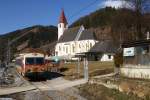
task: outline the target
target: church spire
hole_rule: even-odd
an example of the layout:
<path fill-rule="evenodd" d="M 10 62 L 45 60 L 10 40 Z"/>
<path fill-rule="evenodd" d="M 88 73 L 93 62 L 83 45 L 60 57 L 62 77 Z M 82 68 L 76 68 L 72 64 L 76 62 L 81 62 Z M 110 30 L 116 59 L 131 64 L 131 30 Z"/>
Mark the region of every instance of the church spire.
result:
<path fill-rule="evenodd" d="M 69 24 L 67 22 L 67 20 L 65 16 L 64 9 L 62 9 L 59 21 L 59 23 Z"/>
<path fill-rule="evenodd" d="M 58 28 L 58 40 L 59 40 L 61 36 L 62 36 L 64 32 L 68 27 L 67 18 L 66 20 L 65 14 L 63 9 L 62 8 L 61 14 L 59 19 Z"/>

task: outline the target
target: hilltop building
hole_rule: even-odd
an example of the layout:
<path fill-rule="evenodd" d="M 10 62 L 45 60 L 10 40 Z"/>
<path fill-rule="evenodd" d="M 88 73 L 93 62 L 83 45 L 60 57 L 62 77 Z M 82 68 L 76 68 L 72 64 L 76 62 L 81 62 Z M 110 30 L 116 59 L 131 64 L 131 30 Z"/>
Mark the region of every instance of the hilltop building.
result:
<path fill-rule="evenodd" d="M 97 41 L 95 37 L 94 33 L 84 28 L 84 26 L 75 27 L 71 28 L 68 28 L 68 25 L 67 20 L 64 13 L 64 10 L 62 10 L 59 21 L 58 28 L 58 41 L 55 47 L 55 56 L 61 56 L 67 59 L 72 59 L 76 54 L 81 53 L 85 53 L 89 51 L 95 44 Z"/>

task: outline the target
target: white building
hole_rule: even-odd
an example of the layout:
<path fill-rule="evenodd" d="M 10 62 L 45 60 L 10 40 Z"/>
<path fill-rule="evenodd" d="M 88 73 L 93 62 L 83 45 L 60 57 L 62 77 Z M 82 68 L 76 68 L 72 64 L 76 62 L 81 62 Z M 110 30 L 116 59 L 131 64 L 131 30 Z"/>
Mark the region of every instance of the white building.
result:
<path fill-rule="evenodd" d="M 90 31 L 85 29 L 84 26 L 69 28 L 68 27 L 66 18 L 63 10 L 62 10 L 58 26 L 58 41 L 55 47 L 55 54 L 56 56 L 60 56 L 67 57 L 69 59 L 70 59 L 76 55 L 78 53 L 83 53 L 87 52 L 94 46 L 97 41 L 93 33 L 93 32 Z"/>
<path fill-rule="evenodd" d="M 107 40 L 103 41 L 100 41 L 93 46 L 89 52 L 89 53 L 95 57 L 95 60 L 104 61 L 113 61 L 114 60 L 114 56 L 117 50 L 117 48 L 118 47 L 114 46 L 113 41 Z"/>

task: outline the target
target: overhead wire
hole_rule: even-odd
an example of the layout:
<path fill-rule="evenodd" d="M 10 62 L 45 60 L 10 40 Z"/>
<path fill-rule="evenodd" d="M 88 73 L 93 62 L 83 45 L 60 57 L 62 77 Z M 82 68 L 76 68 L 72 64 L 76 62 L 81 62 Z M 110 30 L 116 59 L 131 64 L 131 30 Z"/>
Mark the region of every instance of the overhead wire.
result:
<path fill-rule="evenodd" d="M 97 2 L 100 0 L 94 0 L 94 1 L 90 3 L 84 7 L 80 9 L 69 17 L 68 19 L 70 20 L 79 14 L 83 11 L 91 6 L 92 6 Z"/>

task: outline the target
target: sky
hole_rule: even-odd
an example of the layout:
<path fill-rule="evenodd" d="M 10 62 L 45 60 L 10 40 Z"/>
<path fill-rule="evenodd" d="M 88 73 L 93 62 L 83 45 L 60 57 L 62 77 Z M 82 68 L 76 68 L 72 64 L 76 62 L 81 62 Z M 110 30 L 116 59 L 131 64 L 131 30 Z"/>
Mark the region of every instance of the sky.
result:
<path fill-rule="evenodd" d="M 116 6 L 120 6 L 121 5 L 117 2 L 112 2 L 112 0 L 107 0 L 109 1 L 103 0 L 0 0 L 0 34 L 4 34 L 8 32 L 14 31 L 20 29 L 28 27 L 35 25 L 46 25 L 44 26 L 52 25 L 57 26 L 61 10 L 63 8 L 65 12 L 65 14 L 69 24 L 73 23 L 76 20 L 83 16 L 87 15 L 92 12 L 98 9 L 108 5 Z"/>

